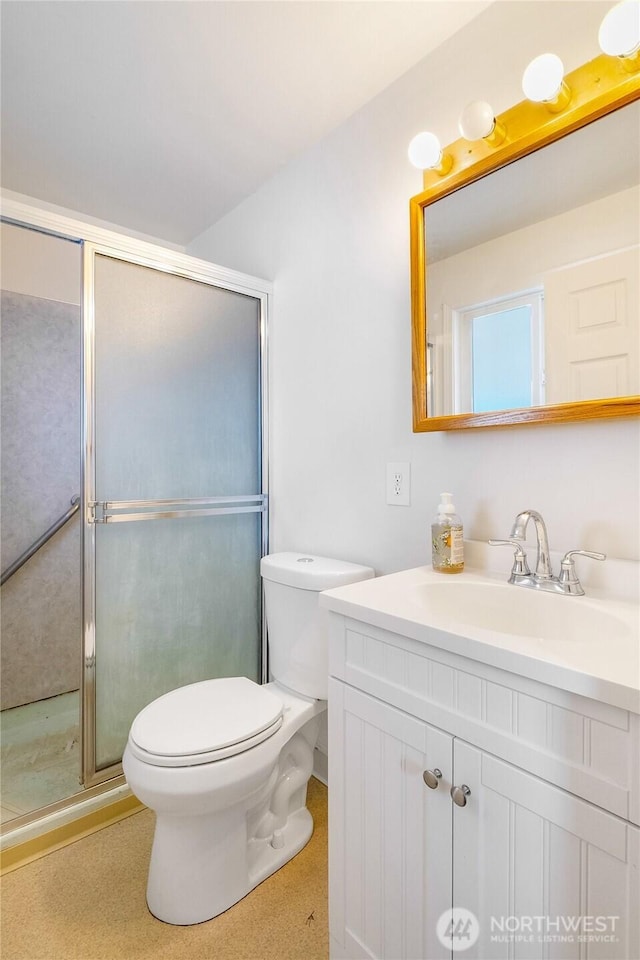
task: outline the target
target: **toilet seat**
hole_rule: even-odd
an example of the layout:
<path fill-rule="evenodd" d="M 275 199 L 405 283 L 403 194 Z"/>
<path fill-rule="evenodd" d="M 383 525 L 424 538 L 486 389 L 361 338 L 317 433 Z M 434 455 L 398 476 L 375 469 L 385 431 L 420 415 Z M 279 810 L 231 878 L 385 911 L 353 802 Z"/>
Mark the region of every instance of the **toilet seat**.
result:
<path fill-rule="evenodd" d="M 154 701 L 142 710 L 134 720 L 129 737 L 130 750 L 142 761 L 157 766 L 181 767 L 207 763 L 233 756 L 249 749 L 271 737 L 283 723 L 283 703 L 275 694 L 243 676 L 203 681 L 173 690 Z"/>

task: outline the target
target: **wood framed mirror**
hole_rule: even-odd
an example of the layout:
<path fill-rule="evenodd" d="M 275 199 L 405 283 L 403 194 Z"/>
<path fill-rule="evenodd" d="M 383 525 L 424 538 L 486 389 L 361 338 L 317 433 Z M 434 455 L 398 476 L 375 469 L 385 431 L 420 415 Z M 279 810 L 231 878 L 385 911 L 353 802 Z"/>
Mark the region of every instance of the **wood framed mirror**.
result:
<path fill-rule="evenodd" d="M 640 72 L 630 73 L 620 59 L 602 55 L 565 77 L 572 98 L 564 109 L 554 114 L 545 104 L 523 101 L 495 119 L 507 132 L 501 144 L 461 139 L 442 150 L 452 160 L 449 172 L 424 171 L 424 191 L 410 201 L 411 239 L 413 429 L 419 432 L 628 416 L 640 414 Z"/>

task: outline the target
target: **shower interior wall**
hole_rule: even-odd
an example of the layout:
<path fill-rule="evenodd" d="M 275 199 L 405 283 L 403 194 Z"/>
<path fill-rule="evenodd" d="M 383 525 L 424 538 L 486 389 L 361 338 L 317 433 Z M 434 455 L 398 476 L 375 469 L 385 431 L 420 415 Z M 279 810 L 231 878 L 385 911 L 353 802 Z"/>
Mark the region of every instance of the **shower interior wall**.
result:
<path fill-rule="evenodd" d="M 81 331 L 80 323 L 81 253 L 79 245 L 22 228 L 2 224 L 2 566 L 4 570 L 67 509 L 71 498 L 80 493 L 80 381 Z M 2 587 L 2 708 L 6 709 L 78 689 L 80 680 L 81 605 L 80 518 L 78 513 Z"/>

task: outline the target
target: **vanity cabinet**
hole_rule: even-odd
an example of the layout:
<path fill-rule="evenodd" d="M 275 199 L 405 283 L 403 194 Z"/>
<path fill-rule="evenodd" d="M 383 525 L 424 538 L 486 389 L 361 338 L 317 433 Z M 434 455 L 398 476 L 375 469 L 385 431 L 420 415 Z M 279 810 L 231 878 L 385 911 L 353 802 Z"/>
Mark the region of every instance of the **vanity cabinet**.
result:
<path fill-rule="evenodd" d="M 638 715 L 533 681 L 334 613 L 331 618 L 329 726 L 331 957 L 443 960 L 453 954 L 436 936 L 438 917 L 453 906 L 469 909 L 479 920 L 478 942 L 458 955 L 479 960 L 534 958 L 640 958 L 640 829 L 638 822 Z M 451 788 L 458 787 L 459 807 L 450 796 Z"/>

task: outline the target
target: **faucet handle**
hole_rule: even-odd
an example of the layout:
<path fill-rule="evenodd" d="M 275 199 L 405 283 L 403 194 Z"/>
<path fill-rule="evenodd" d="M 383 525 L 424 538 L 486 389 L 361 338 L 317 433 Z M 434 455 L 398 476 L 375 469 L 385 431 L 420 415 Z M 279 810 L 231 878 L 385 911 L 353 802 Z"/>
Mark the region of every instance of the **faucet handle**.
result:
<path fill-rule="evenodd" d="M 579 550 L 567 551 L 561 562 L 561 570 L 559 578 L 560 583 L 563 584 L 567 593 L 578 596 L 584 595 L 584 590 L 576 574 L 575 569 L 574 556 L 582 556 L 601 561 L 606 560 L 606 555 L 602 553 Z"/>
<path fill-rule="evenodd" d="M 563 558 L 562 564 L 566 563 L 571 564 L 574 562 L 571 558 L 576 555 L 584 556 L 593 559 L 601 561 L 606 560 L 606 554 L 580 550 L 573 550 L 567 552 Z"/>
<path fill-rule="evenodd" d="M 523 548 L 522 543 L 515 539 L 489 539 L 488 544 L 492 546 L 511 546 L 515 548 L 514 561 L 510 580 L 523 576 L 530 577 L 531 573 L 527 559 L 527 555 Z"/>
<path fill-rule="evenodd" d="M 513 546 L 515 549 L 516 558 L 526 558 L 526 554 L 520 541 L 514 538 L 507 539 L 490 539 L 487 541 L 490 546 L 498 546 L 502 545 L 507 546 Z"/>

